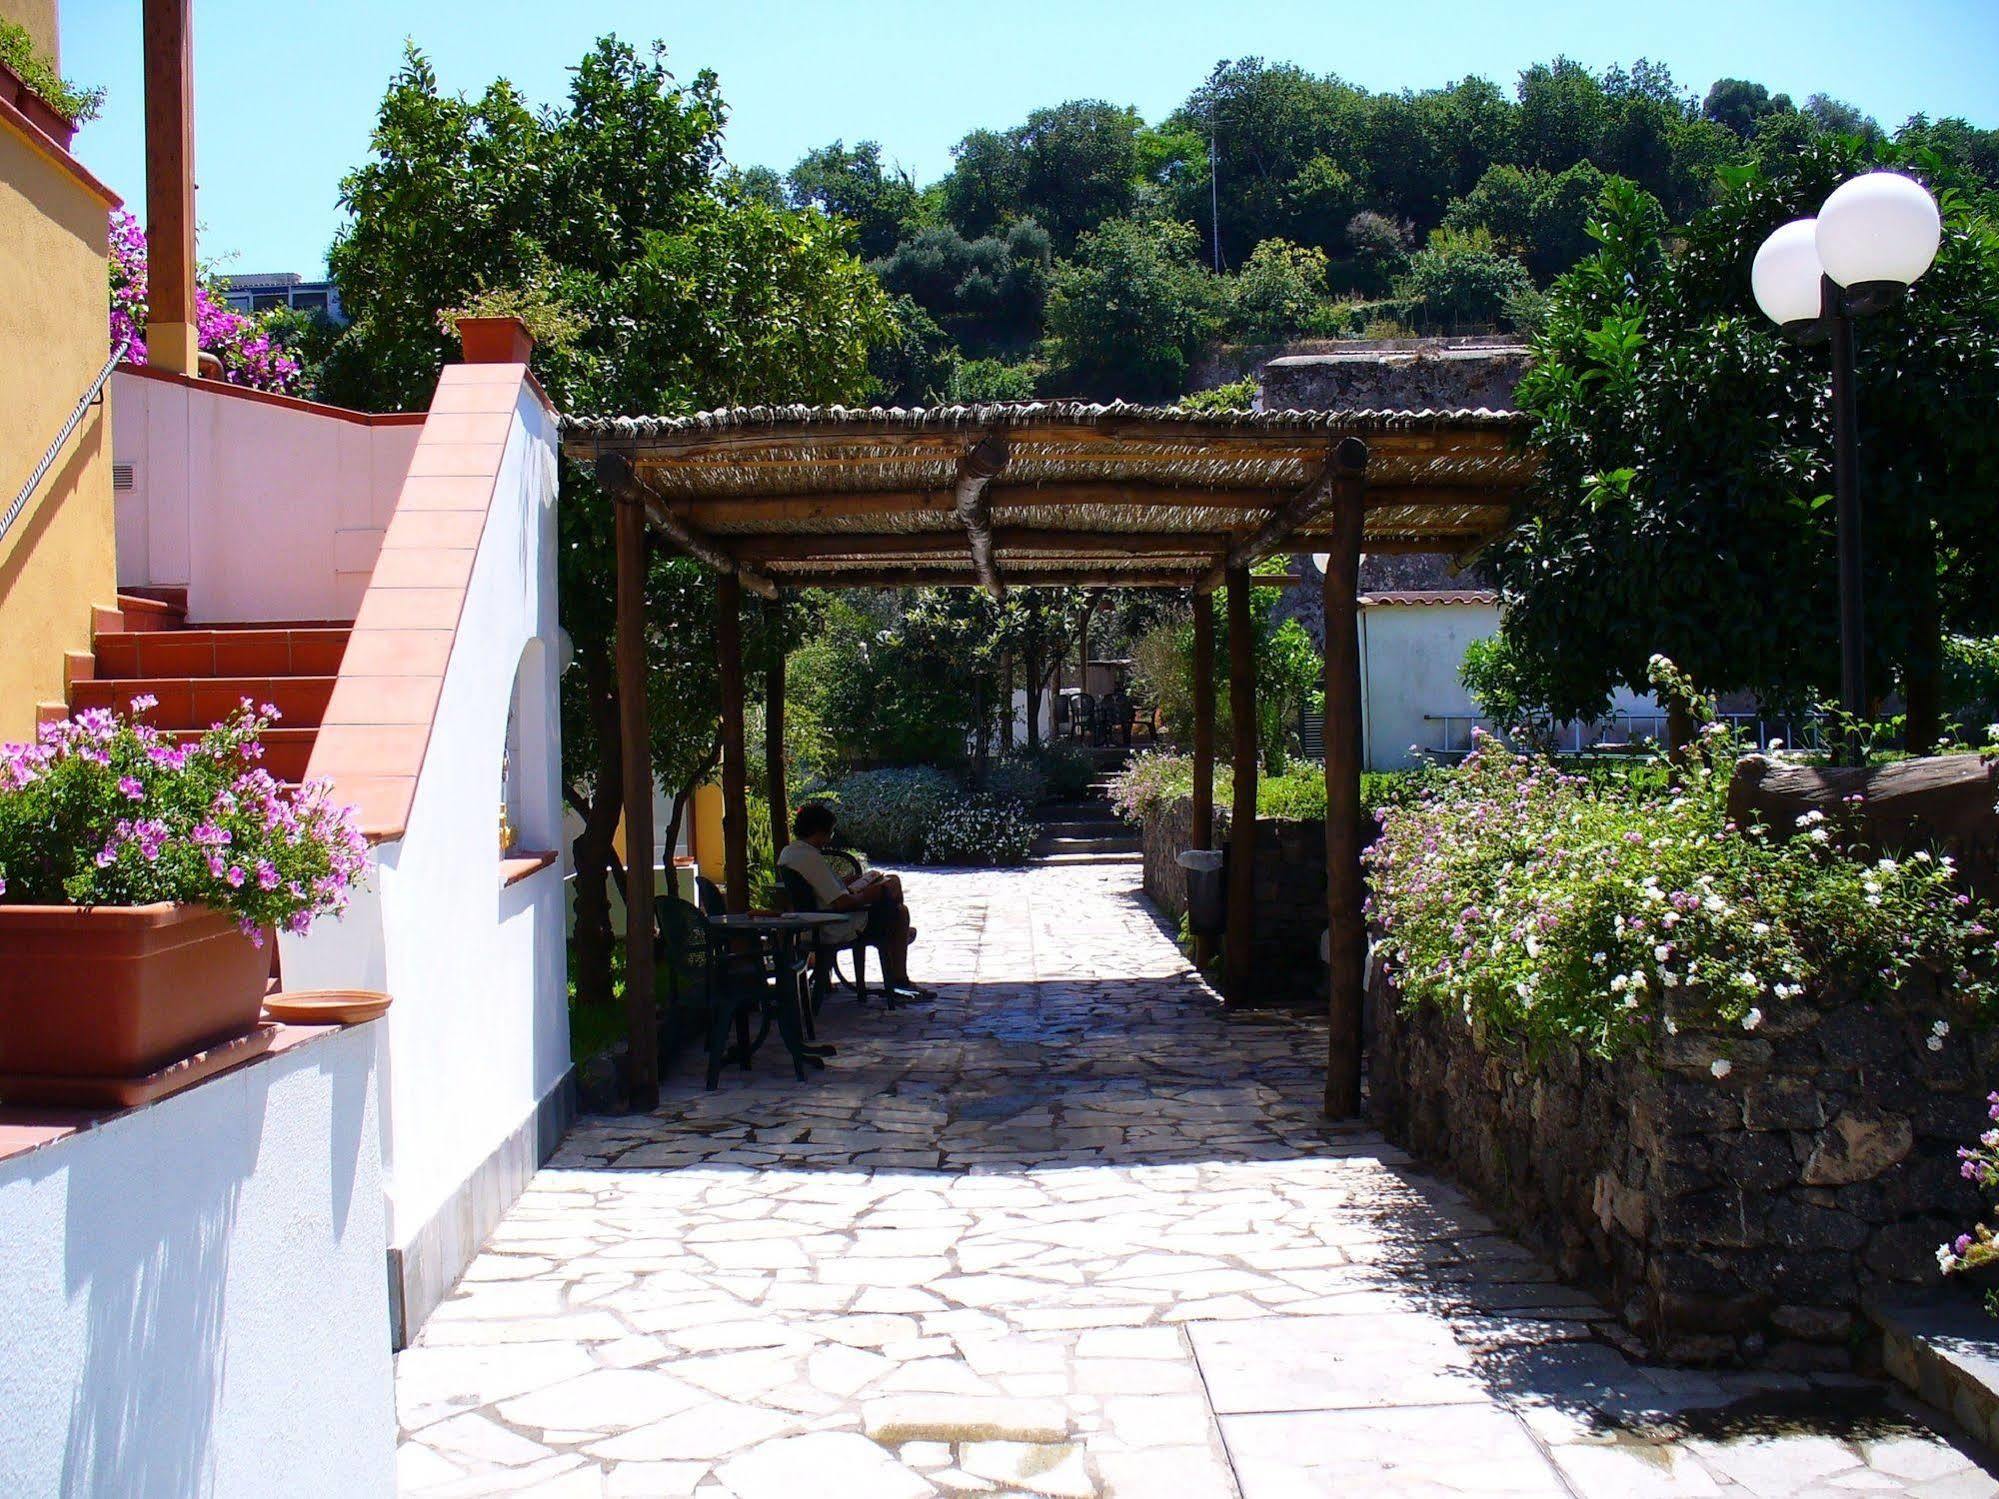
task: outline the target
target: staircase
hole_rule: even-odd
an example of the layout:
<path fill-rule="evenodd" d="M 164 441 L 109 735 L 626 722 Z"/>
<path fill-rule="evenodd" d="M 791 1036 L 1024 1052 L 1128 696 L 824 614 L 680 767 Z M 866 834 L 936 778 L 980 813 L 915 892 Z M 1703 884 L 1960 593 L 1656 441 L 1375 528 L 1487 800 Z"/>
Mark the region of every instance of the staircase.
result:
<path fill-rule="evenodd" d="M 98 707 L 128 714 L 132 698 L 150 693 L 159 703 L 144 716 L 147 722 L 189 744 L 248 699 L 255 705 L 272 704 L 282 716 L 263 736 L 265 768 L 281 781 L 302 781 L 351 630 L 345 623 L 286 622 L 188 626 L 184 590 L 152 589 L 120 594 L 116 608 L 100 610 L 90 654 L 74 653 L 70 663 L 68 705 L 44 705 L 44 717 Z"/>
<path fill-rule="evenodd" d="M 1136 865 L 1143 861 L 1138 833 L 1122 820 L 1109 804 L 1109 773 L 1122 767 L 1122 755 L 1100 767 L 1105 774 L 1090 785 L 1088 797 L 1075 801 L 1045 803 L 1035 811 L 1040 830 L 1032 846 L 1030 864 L 1037 866 L 1085 865 Z"/>

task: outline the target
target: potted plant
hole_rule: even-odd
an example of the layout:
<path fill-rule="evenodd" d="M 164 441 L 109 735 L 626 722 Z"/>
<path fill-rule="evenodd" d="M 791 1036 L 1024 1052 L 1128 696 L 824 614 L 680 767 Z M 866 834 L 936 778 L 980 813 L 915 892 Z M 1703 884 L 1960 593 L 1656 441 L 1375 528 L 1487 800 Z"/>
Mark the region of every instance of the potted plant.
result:
<path fill-rule="evenodd" d="M 342 910 L 365 864 L 365 844 L 348 809 L 333 805 L 326 784 L 285 785 L 260 767 L 262 732 L 278 715 L 248 704 L 189 745 L 139 720 L 156 700 L 141 695 L 127 720 L 100 708 L 43 726 L 36 743 L 0 746 L 0 1079 L 7 1101 L 77 1097 L 79 1081 L 143 1078 L 194 1054 L 251 1033 L 257 1022 L 271 966 L 265 938 L 276 927 L 303 932 L 317 914 Z"/>

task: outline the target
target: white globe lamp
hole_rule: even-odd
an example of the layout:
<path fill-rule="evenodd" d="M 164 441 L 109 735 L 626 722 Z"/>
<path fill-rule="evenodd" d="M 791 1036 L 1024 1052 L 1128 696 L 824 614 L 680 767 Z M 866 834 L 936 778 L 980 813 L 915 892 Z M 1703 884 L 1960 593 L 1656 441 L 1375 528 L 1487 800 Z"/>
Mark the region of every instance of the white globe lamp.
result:
<path fill-rule="evenodd" d="M 1827 275 L 1845 288 L 1878 288 L 1896 293 L 1916 281 L 1934 262 L 1941 240 L 1941 218 L 1935 198 L 1915 180 L 1892 171 L 1874 171 L 1855 177 L 1834 190 L 1819 211 L 1814 238 L 1817 256 Z"/>
<path fill-rule="evenodd" d="M 1756 253 L 1751 270 L 1752 291 L 1760 308 L 1773 321 L 1786 329 L 1816 321 L 1822 313 L 1822 269 L 1817 246 L 1817 221 L 1803 218 L 1783 225 L 1770 234 Z"/>

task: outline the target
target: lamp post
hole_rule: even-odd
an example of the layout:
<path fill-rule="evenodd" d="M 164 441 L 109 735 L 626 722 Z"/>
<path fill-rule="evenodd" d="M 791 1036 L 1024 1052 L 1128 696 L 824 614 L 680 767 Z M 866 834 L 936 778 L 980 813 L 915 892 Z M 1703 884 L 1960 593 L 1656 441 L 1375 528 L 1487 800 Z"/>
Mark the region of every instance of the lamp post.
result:
<path fill-rule="evenodd" d="M 1830 193 L 1816 218 L 1792 221 L 1773 231 L 1758 250 L 1750 274 L 1757 305 L 1798 344 L 1830 344 L 1841 657 L 1841 704 L 1849 722 L 1843 753 L 1852 764 L 1860 760 L 1858 724 L 1866 717 L 1863 550 L 1855 413 L 1853 319 L 1892 307 L 1934 261 L 1942 233 L 1936 200 L 1917 182 L 1898 173 L 1876 170 L 1851 179 Z"/>

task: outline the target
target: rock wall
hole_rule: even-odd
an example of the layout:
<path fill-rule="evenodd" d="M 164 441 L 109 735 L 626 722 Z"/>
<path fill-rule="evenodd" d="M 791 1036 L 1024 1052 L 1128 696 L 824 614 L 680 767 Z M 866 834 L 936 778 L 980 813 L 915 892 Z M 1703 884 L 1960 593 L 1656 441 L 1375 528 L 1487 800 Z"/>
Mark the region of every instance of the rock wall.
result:
<path fill-rule="evenodd" d="M 1258 819 L 1255 877 L 1256 917 L 1254 960 L 1260 1004 L 1319 1010 L 1325 1005 L 1325 968 L 1319 948 L 1327 923 L 1324 822 L 1281 819 Z M 1192 846 L 1192 798 L 1183 797 L 1165 806 L 1142 826 L 1143 888 L 1161 912 L 1176 924 L 1186 911 L 1185 875 L 1175 856 Z M 1218 833 L 1225 839 L 1228 821 L 1227 808 L 1217 807 Z"/>
<path fill-rule="evenodd" d="M 1862 1301 L 1888 1287 L 1937 1281 L 1936 1245 L 1966 1230 L 1982 1211 L 1978 1193 L 1959 1177 L 1954 1152 L 1985 1127 L 1984 1096 L 1999 1074 L 1999 1036 L 1971 1033 L 1961 1011 L 1928 987 L 1876 1006 L 1844 994 L 1774 1006 L 1757 1033 L 1662 1032 L 1648 1060 L 1597 1061 L 1572 1050 L 1537 1059 L 1478 1034 L 1463 1017 L 1426 1004 L 1404 1014 L 1391 981 L 1377 976 L 1370 998 L 1370 1108 L 1390 1137 L 1457 1176 L 1507 1227 L 1545 1247 L 1565 1275 L 1595 1286 L 1654 1354 L 1677 1361 L 1819 1368 L 1846 1364 Z"/>
<path fill-rule="evenodd" d="M 1515 389 L 1529 362 L 1525 347 L 1501 344 L 1467 348 L 1424 346 L 1289 355 L 1269 360 L 1259 369 L 1259 405 L 1264 410 L 1457 409 L 1515 410 Z"/>

